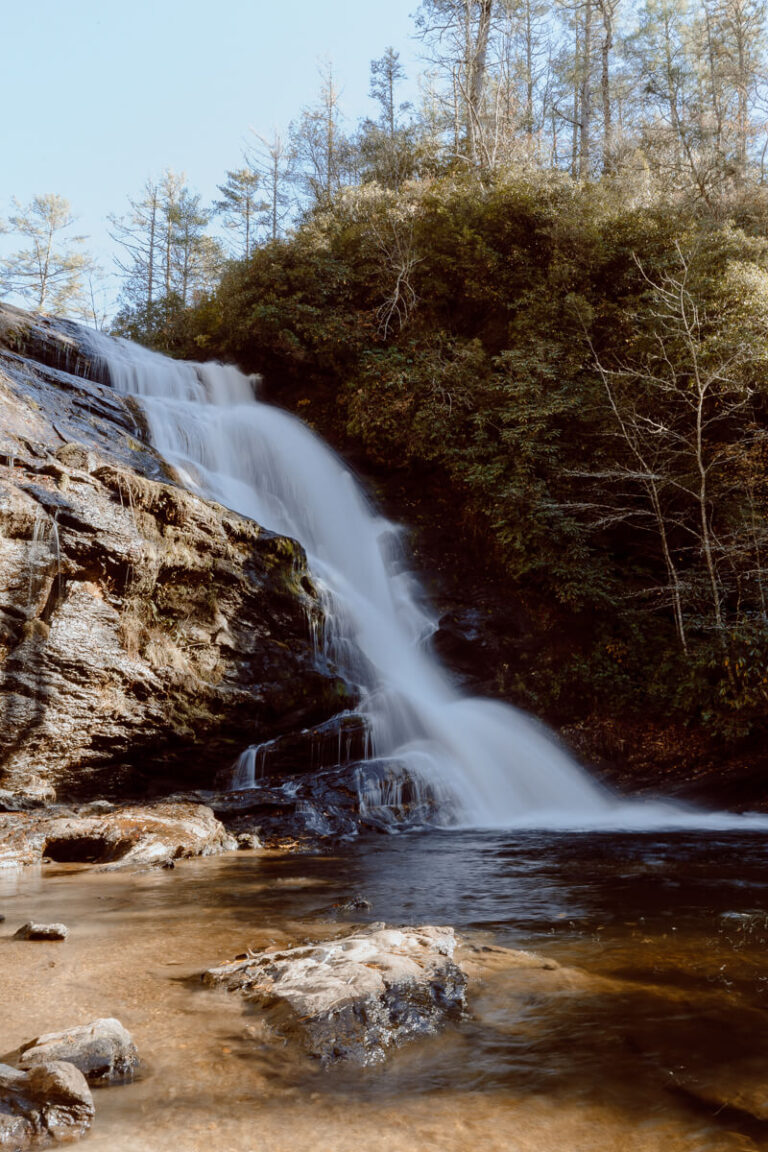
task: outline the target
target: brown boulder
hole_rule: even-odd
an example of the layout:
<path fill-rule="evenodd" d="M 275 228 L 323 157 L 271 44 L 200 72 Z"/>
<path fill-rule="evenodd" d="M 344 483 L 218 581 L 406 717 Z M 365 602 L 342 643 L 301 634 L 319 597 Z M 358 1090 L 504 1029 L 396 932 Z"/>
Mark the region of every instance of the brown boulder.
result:
<path fill-rule="evenodd" d="M 12 1149 L 16 1152 L 76 1140 L 88 1132 L 94 1117 L 94 1108 L 91 1093 L 83 1074 L 70 1062 L 47 1062 L 24 1072 L 0 1064 L 0 1149 Z"/>

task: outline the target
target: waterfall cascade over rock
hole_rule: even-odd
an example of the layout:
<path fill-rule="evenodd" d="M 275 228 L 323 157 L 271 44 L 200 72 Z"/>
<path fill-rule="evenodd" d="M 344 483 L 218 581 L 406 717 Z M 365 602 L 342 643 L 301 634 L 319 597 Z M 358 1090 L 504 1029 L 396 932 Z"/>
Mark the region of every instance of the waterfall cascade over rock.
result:
<path fill-rule="evenodd" d="M 190 489 L 251 518 L 271 530 L 296 538 L 304 546 L 324 610 L 323 621 L 314 621 L 318 660 L 332 662 L 346 678 L 360 687 L 368 756 L 390 763 L 390 796 L 361 794 L 361 804 L 397 803 L 398 779 L 413 781 L 431 797 L 441 822 L 489 827 L 643 827 L 721 821 L 674 805 L 620 801 L 591 778 L 540 724 L 508 705 L 461 695 L 428 649 L 435 625 L 401 552 L 398 529 L 371 508 L 351 474 L 340 459 L 298 419 L 255 398 L 255 381 L 231 366 L 177 362 L 121 340 L 91 332 L 87 338 L 93 355 L 103 363 L 116 390 L 138 398 L 148 421 L 152 442 Z M 257 783 L 266 748 L 245 749 L 234 777 L 239 787 Z"/>

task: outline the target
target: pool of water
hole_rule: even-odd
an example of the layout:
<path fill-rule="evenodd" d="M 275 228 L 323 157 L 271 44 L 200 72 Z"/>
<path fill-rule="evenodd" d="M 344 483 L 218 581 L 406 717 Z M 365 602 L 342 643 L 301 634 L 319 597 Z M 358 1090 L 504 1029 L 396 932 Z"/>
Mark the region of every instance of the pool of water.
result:
<path fill-rule="evenodd" d="M 474 1147 L 515 1152 L 684 1152 L 768 1149 L 768 1095 L 768 874 L 764 836 L 709 832 L 658 835 L 435 832 L 360 839 L 330 853 L 299 855 L 244 853 L 182 863 L 171 872 L 109 873 L 63 865 L 0 877 L 0 909 L 7 917 L 0 945 L 4 1053 L 40 1033 L 106 1015 L 115 1015 L 133 1032 L 146 1066 L 135 1085 L 96 1091 L 97 1120 L 84 1148 L 125 1152 L 250 1152 L 377 1150 L 461 1152 Z M 438 1035 L 399 1049 L 382 1067 L 322 1069 L 269 1032 L 236 997 L 202 989 L 196 977 L 203 969 L 245 950 L 332 936 L 348 926 L 330 906 L 355 894 L 371 902 L 370 912 L 353 914 L 356 922 L 452 924 L 466 941 L 465 956 L 475 971 L 467 1019 Z M 16 942 L 11 934 L 26 919 L 64 919 L 72 933 L 65 944 Z M 534 949 L 562 965 L 557 972 L 520 972 L 503 949 Z"/>

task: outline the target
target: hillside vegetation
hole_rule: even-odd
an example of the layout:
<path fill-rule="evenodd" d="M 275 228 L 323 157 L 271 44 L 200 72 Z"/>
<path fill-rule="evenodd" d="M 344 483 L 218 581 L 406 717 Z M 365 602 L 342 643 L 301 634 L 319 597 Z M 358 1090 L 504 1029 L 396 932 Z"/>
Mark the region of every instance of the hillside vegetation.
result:
<path fill-rule="evenodd" d="M 290 238 L 269 243 L 229 268 L 217 293 L 183 316 L 173 339 L 178 354 L 223 356 L 265 374 L 269 396 L 295 409 L 370 470 L 389 477 L 383 485 L 441 494 L 433 509 L 465 540 L 467 578 L 483 565 L 526 610 L 543 642 L 534 661 L 499 669 L 500 692 L 561 723 L 590 712 L 673 718 L 705 726 L 720 739 L 740 739 L 761 729 L 768 695 L 766 592 L 766 328 L 768 324 L 768 243 L 763 234 L 767 208 L 756 192 L 724 211 L 701 213 L 614 181 L 583 185 L 562 173 L 503 173 L 482 180 L 454 175 L 408 184 L 397 192 L 370 185 L 348 190 L 309 216 Z"/>

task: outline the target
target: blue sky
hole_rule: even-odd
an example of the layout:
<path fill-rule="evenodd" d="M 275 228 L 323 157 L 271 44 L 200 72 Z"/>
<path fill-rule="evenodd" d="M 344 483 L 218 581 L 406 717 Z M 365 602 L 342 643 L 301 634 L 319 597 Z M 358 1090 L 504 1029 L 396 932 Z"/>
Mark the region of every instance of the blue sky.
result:
<path fill-rule="evenodd" d="M 418 0 L 148 0 L 37 0 L 3 5 L 1 26 L 0 107 L 0 218 L 8 214 L 12 195 L 24 203 L 36 194 L 53 192 L 66 196 L 79 220 L 79 230 L 90 235 L 89 246 L 107 266 L 110 262 L 106 215 L 127 211 L 127 196 L 137 194 L 148 176 L 157 177 L 166 167 L 185 172 L 191 185 L 210 201 L 228 168 L 237 167 L 250 128 L 269 136 L 274 128 L 283 129 L 317 95 L 320 63 L 330 58 L 338 78 L 344 109 L 351 121 L 375 109 L 367 97 L 370 61 L 393 44 L 411 78 L 416 76 L 419 45 L 413 39 L 413 14 Z"/>

